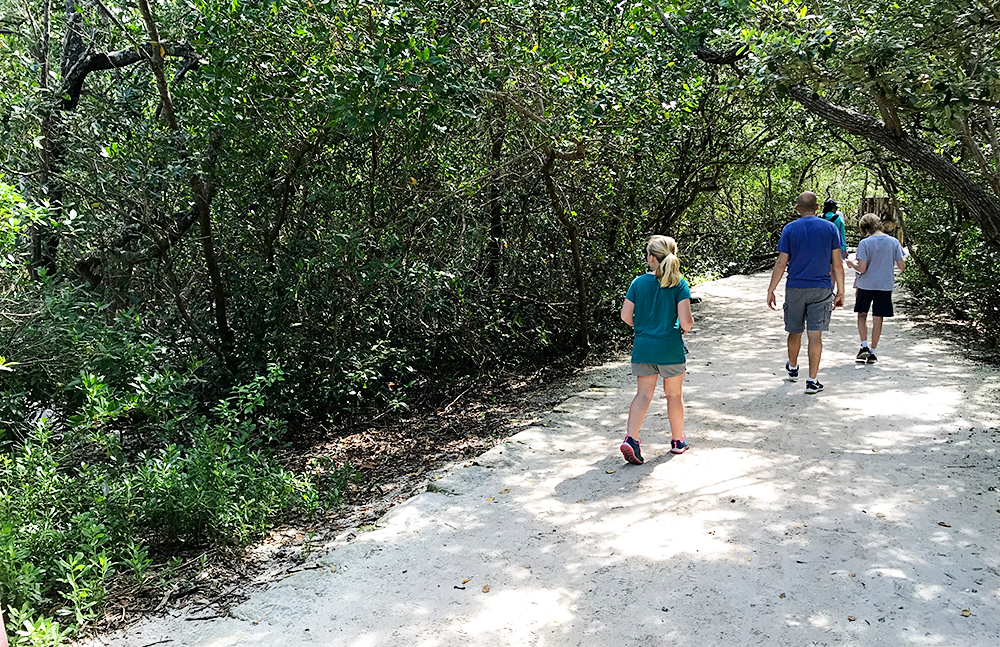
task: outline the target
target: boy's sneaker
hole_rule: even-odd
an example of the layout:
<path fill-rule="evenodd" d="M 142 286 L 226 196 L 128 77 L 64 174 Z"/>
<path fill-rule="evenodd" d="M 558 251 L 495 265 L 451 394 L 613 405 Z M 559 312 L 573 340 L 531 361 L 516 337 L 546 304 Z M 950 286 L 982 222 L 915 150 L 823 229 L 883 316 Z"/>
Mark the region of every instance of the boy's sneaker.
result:
<path fill-rule="evenodd" d="M 797 381 L 799 371 L 798 367 L 792 368 L 789 362 L 786 361 L 786 370 L 788 374 L 790 381 Z"/>
<path fill-rule="evenodd" d="M 875 354 L 874 353 L 870 353 L 866 359 L 866 363 L 869 364 L 874 364 L 877 362 L 877 358 Z"/>
<path fill-rule="evenodd" d="M 680 440 L 671 440 L 671 453 L 676 454 L 682 454 L 687 450 L 688 446 L 684 437 Z"/>
<path fill-rule="evenodd" d="M 866 362 L 872 355 L 868 346 L 863 346 L 859 351 L 856 357 L 856 361 L 862 363 Z"/>
<path fill-rule="evenodd" d="M 805 391 L 806 394 L 815 394 L 823 390 L 824 386 L 817 380 L 809 380 L 807 379 Z"/>
<path fill-rule="evenodd" d="M 626 437 L 620 446 L 620 450 L 627 461 L 634 464 L 643 464 L 644 461 L 641 455 L 640 446 L 640 441 L 636 440 L 629 436 Z"/>

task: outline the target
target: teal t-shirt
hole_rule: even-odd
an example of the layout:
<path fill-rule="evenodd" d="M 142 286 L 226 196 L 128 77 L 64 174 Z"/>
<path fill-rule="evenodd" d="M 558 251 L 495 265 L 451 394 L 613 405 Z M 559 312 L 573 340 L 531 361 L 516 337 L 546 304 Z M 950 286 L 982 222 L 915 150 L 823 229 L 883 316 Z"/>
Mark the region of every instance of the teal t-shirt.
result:
<path fill-rule="evenodd" d="M 847 249 L 846 238 L 846 232 L 844 222 L 843 214 L 839 212 L 828 212 L 824 213 L 824 218 L 828 221 L 832 222 L 836 225 L 841 236 L 841 242 L 842 256 L 846 256 Z"/>
<path fill-rule="evenodd" d="M 631 362 L 636 363 L 647 363 L 659 365 L 669 365 L 684 364 L 686 360 L 677 310 L 677 303 L 691 297 L 689 286 L 683 278 L 677 285 L 667 288 L 662 288 L 652 272 L 634 278 L 625 297 L 635 305 L 633 322 L 635 335 Z"/>

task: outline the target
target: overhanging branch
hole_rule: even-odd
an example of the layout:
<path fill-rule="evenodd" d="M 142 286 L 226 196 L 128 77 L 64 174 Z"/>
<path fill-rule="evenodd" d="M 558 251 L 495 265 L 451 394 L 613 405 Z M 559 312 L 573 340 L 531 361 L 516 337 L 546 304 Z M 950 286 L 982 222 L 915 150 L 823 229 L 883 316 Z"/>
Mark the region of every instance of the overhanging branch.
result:
<path fill-rule="evenodd" d="M 918 170 L 932 177 L 970 209 L 987 240 L 994 246 L 1000 246 L 1000 199 L 994 194 L 984 189 L 954 163 L 935 152 L 920 140 L 902 132 L 894 132 L 875 118 L 846 107 L 837 105 L 820 96 L 804 84 L 798 83 L 788 89 L 789 95 L 807 110 L 834 126 L 894 153 Z"/>

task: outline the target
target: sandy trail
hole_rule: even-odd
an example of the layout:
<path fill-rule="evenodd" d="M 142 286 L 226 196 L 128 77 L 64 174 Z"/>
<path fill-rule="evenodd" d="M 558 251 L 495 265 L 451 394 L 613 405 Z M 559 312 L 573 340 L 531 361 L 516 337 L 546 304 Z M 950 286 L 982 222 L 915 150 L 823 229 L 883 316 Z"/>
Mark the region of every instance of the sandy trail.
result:
<path fill-rule="evenodd" d="M 474 461 L 456 466 L 431 484 L 440 491 L 418 494 L 386 515 L 375 528 L 318 559 L 323 568 L 295 573 L 216 620 L 186 621 L 183 614 L 147 620 L 124 635 L 104 637 L 98 644 L 134 647 L 156 644 L 222 647 L 231 645 L 442 646 L 608 645 L 645 646 L 771 645 L 1000 646 L 1000 470 L 1000 371 L 963 360 L 955 348 L 899 316 L 887 323 L 878 366 L 855 366 L 857 343 L 854 313 L 836 310 L 819 375 L 827 390 L 806 397 L 803 384 L 785 380 L 782 316 L 763 305 L 768 276 L 734 277 L 700 286 L 685 389 L 689 453 L 671 456 L 664 399 L 655 399 L 643 429 L 644 466 L 626 465 L 617 450 L 634 387 L 626 361 L 594 369 L 585 376 L 591 386 L 564 402 L 541 425 L 528 428 Z"/>

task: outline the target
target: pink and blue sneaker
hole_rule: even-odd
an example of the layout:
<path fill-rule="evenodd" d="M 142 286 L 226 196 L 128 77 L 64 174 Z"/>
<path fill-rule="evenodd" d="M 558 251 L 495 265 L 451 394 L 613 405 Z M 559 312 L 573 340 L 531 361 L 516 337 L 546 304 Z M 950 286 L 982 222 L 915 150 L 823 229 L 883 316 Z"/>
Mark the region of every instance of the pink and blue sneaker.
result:
<path fill-rule="evenodd" d="M 644 461 L 641 455 L 640 446 L 640 441 L 636 440 L 629 436 L 626 437 L 620 446 L 620 450 L 627 461 L 631 463 L 641 465 Z"/>

